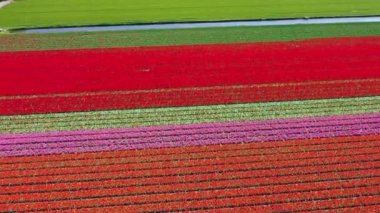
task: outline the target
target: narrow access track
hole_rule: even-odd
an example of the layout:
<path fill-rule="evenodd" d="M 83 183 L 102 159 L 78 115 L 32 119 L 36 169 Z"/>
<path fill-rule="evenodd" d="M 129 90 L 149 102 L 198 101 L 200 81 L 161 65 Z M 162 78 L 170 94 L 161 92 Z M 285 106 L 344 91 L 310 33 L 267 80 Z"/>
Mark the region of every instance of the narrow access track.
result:
<path fill-rule="evenodd" d="M 380 22 L 380 16 L 366 16 L 362 17 L 339 17 L 303 18 L 284 19 L 262 20 L 250 20 L 228 21 L 199 22 L 185 23 L 163 23 L 141 24 L 115 25 L 93 26 L 86 26 L 64 27 L 40 28 L 35 28 L 18 30 L 15 32 L 24 33 L 55 33 L 78 32 L 92 32 L 111 31 L 146 30 L 180 29 L 201 28 L 231 27 L 258 26 L 270 26 L 293 25 L 323 24 L 352 23 L 367 23 Z"/>

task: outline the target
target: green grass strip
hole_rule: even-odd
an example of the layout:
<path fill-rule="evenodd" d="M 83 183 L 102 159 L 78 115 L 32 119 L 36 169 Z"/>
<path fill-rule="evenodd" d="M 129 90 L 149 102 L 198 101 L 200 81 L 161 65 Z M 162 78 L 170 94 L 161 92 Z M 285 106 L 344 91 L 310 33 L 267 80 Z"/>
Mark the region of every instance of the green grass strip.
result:
<path fill-rule="evenodd" d="M 118 47 L 145 46 L 158 46 L 181 45 L 224 43 L 259 42 L 301 40 L 315 38 L 340 37 L 371 36 L 380 35 L 380 23 L 360 23 L 356 24 L 340 24 L 318 25 L 277 26 L 257 27 L 208 28 L 206 29 L 189 29 L 167 30 L 131 31 L 107 32 L 77 33 L 27 34 L 0 34 L 0 51 L 44 50 L 55 49 L 103 48 Z"/>
<path fill-rule="evenodd" d="M 260 120 L 282 118 L 294 118 L 316 116 L 326 116 L 352 114 L 380 112 L 380 96 L 375 97 L 368 97 L 337 99 L 277 102 L 223 105 L 164 108 L 100 111 L 89 112 L 63 113 L 32 115 L 0 116 L 0 133 L 37 132 L 88 129 L 117 128 L 183 124 L 252 120 Z"/>
<path fill-rule="evenodd" d="M 0 10 L 0 28 L 8 28 L 6 29 L 37 27 L 60 26 L 95 25 L 104 24 L 146 23 L 159 22 L 174 22 L 195 21 L 218 20 L 264 19 L 301 17 L 352 16 L 375 15 L 380 13 L 380 5 L 378 0 L 267 0 L 152 0 L 37 0 L 14 0 L 16 1 Z"/>

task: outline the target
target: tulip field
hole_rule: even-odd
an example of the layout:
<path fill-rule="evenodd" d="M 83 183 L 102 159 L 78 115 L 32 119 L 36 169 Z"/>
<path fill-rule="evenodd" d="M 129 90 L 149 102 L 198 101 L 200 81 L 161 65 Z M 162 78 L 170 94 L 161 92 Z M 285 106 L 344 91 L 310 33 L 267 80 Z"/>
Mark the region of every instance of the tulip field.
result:
<path fill-rule="evenodd" d="M 380 15 L 380 2 L 373 0 L 285 0 L 249 1 L 125 0 L 95 1 L 83 0 L 15 0 L 0 9 L 0 75 L 0 190 L 0 212 L 306 212 L 310 211 L 353 212 L 377 212 L 380 208 L 380 23 L 376 22 L 266 26 L 249 26 L 85 32 L 24 33 L 25 29 L 95 26 L 109 25 L 249 20 L 300 19 L 336 17 L 360 17 Z"/>

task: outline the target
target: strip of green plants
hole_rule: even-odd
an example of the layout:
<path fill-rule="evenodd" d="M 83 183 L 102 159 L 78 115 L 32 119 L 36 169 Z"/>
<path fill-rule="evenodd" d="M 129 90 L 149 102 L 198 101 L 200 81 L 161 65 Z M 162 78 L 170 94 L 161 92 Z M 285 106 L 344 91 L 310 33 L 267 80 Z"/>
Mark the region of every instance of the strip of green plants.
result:
<path fill-rule="evenodd" d="M 202 21 L 219 20 L 264 19 L 307 17 L 358 16 L 375 15 L 379 14 L 380 8 L 379 0 L 267 0 L 163 0 L 62 0 L 17 0 L 0 10 L 0 28 L 12 29 L 38 27 L 67 26 L 95 25 L 137 23 L 170 22 Z"/>
<path fill-rule="evenodd" d="M 315 38 L 336 37 L 375 36 L 380 35 L 380 23 L 361 23 L 357 24 L 341 24 L 319 25 L 270 26 L 264 27 L 241 27 L 219 28 L 195 29 L 161 30 L 135 31 L 102 32 L 82 33 L 63 33 L 41 34 L 0 34 L 0 51 L 46 50 L 55 49 L 101 48 L 145 46 L 193 45 L 198 44 L 225 43 L 256 42 L 281 41 L 299 40 Z"/>

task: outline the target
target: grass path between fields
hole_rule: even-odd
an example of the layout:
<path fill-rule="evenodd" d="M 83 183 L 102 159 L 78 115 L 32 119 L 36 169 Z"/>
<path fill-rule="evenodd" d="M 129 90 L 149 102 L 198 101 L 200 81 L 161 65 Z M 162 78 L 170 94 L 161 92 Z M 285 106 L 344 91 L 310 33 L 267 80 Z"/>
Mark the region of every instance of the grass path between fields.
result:
<path fill-rule="evenodd" d="M 378 15 L 380 10 L 380 5 L 378 0 L 283 0 L 233 0 L 157 0 L 64 0 L 17 0 L 12 4 L 0 10 L 0 28 L 10 29 L 38 27 L 65 26 L 95 25 L 136 23 L 177 22 L 199 21 L 226 20 L 266 19 L 305 17 L 324 17 L 347 16 L 355 16 Z"/>
<path fill-rule="evenodd" d="M 361 23 L 359 24 L 347 24 L 313 25 L 283 26 L 249 27 L 212 28 L 200 29 L 157 30 L 137 31 L 100 32 L 84 33 L 40 34 L 0 34 L 0 51 L 46 50 L 55 49 L 103 48 L 141 46 L 160 46 L 183 45 L 222 43 L 233 43 L 279 41 L 300 40 L 314 38 L 339 37 L 372 36 L 380 35 L 380 23 Z"/>

